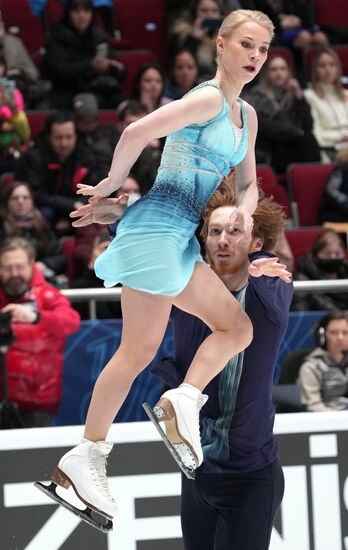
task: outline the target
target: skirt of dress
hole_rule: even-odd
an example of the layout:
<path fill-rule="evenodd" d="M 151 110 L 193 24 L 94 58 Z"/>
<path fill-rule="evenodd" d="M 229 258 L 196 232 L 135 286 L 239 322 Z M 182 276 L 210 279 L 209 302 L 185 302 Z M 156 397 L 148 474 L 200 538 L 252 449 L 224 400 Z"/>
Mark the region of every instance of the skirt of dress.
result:
<path fill-rule="evenodd" d="M 117 228 L 116 236 L 105 251 L 98 257 L 95 263 L 95 271 L 97 276 L 104 280 L 104 287 L 111 287 L 119 283 L 130 288 L 154 294 L 176 296 L 186 287 L 192 275 L 196 262 L 203 261 L 200 252 L 200 246 L 194 234 L 198 224 L 179 215 L 169 204 L 154 200 L 144 200 L 144 198 L 131 205 L 125 212 Z"/>

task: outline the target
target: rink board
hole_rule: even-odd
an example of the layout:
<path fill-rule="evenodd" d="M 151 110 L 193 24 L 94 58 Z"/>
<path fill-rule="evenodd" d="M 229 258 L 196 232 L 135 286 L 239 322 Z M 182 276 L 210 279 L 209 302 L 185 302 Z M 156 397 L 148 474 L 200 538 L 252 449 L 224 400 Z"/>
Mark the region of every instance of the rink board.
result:
<path fill-rule="evenodd" d="M 93 529 L 48 499 L 32 486 L 35 480 L 46 481 L 64 450 L 79 442 L 82 432 L 82 426 L 0 431 L 1 519 L 0 548 L 4 550 L 110 550 L 183 550 L 179 516 L 180 473 L 149 421 L 114 425 L 110 432 L 110 440 L 117 442 L 110 458 L 108 469 L 112 492 L 116 496 L 120 509 L 115 528 L 111 534 L 105 535 Z M 286 481 L 285 497 L 272 535 L 271 550 L 348 550 L 348 412 L 338 413 L 307 413 L 277 415 L 275 427 Z"/>

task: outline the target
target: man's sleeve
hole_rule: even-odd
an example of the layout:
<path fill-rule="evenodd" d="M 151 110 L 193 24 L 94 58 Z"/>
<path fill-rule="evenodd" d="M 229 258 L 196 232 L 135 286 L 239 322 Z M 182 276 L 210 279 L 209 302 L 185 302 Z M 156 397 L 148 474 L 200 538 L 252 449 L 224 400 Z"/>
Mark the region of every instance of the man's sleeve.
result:
<path fill-rule="evenodd" d="M 261 304 L 264 309 L 264 315 L 272 324 L 278 324 L 283 320 L 284 316 L 289 310 L 293 295 L 293 284 L 285 282 L 278 277 L 267 277 L 269 276 L 254 277 L 249 275 L 249 295 L 251 300 L 256 300 Z M 274 257 L 274 254 L 263 251 L 255 252 L 249 255 L 250 262 L 257 259 Z"/>

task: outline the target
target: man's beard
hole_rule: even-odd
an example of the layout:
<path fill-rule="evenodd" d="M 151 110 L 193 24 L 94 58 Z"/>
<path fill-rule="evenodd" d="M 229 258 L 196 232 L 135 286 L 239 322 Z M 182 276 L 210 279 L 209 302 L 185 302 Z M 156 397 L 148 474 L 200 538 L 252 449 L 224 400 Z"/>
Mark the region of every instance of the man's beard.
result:
<path fill-rule="evenodd" d="M 28 289 L 29 287 L 28 282 L 21 278 L 14 278 L 7 281 L 7 282 L 2 285 L 4 291 L 7 296 L 11 298 L 18 298 L 24 294 Z"/>
<path fill-rule="evenodd" d="M 241 259 L 239 262 L 221 262 L 214 260 L 207 255 L 207 260 L 209 264 L 215 273 L 220 277 L 227 277 L 232 276 L 235 274 L 245 265 L 246 261 Z"/>

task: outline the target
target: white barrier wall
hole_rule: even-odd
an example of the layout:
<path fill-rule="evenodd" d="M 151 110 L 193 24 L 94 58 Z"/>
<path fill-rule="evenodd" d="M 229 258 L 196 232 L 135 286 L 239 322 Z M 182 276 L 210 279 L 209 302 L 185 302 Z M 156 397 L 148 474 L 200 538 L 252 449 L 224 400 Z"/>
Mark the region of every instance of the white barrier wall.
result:
<path fill-rule="evenodd" d="M 1 431 L 0 436 L 0 474 L 2 483 L 0 546 L 1 550 L 183 550 L 179 515 L 180 473 L 150 422 L 113 425 L 110 434 L 110 440 L 117 442 L 110 459 L 108 468 L 112 492 L 119 503 L 119 513 L 112 533 L 105 535 L 90 527 L 46 497 L 32 486 L 35 480 L 47 480 L 58 459 L 66 449 L 78 443 L 82 433 L 82 426 Z M 336 413 L 306 413 L 277 415 L 275 427 L 286 483 L 285 497 L 272 534 L 271 550 L 348 550 L 348 412 Z"/>

